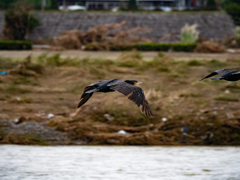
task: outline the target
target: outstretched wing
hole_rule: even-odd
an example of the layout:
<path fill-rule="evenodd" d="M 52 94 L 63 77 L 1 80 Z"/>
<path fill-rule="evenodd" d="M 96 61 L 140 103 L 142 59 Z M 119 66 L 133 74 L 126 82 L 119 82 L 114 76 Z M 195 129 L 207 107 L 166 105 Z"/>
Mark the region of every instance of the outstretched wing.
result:
<path fill-rule="evenodd" d="M 135 103 L 138 107 L 141 106 L 141 112 L 147 116 L 152 116 L 153 114 L 148 103 L 146 99 L 143 91 L 140 87 L 132 85 L 123 81 L 122 82 L 114 84 L 114 82 L 110 88 L 113 90 L 115 90 L 125 95 L 126 96 L 128 96 L 128 100 L 129 99 Z"/>
<path fill-rule="evenodd" d="M 239 75 L 240 74 L 240 71 L 234 71 L 231 73 L 231 75 Z M 229 74 L 230 74 L 230 73 Z"/>
<path fill-rule="evenodd" d="M 236 70 L 226 69 L 221 69 L 214 72 L 217 72 L 219 74 L 225 75 L 231 72 L 234 72 Z"/>
<path fill-rule="evenodd" d="M 204 79 L 211 77 L 218 74 L 226 75 L 227 74 L 234 71 L 235 70 L 225 69 L 219 69 L 221 70 L 217 70 L 208 75 L 200 80 L 201 81 Z"/>
<path fill-rule="evenodd" d="M 97 88 L 103 84 L 109 81 L 110 80 L 102 80 L 98 81 L 89 85 L 84 88 L 84 92 L 81 97 L 80 100 L 80 101 L 77 107 L 79 108 L 80 107 L 84 104 L 90 99 L 93 94 L 94 93 L 86 93 L 87 91 L 92 90 Z"/>

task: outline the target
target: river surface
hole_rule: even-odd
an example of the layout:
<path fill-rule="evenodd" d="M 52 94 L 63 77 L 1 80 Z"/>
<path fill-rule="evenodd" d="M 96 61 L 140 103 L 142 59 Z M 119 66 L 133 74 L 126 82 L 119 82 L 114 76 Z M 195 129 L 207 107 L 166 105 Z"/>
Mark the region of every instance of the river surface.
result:
<path fill-rule="evenodd" d="M 148 147 L 138 146 L 31 146 L 9 145 L 0 145 L 0 180 L 82 180 L 80 179 L 89 180 L 153 180 L 231 180 L 240 180 L 240 147 L 209 147 L 183 146 L 179 147 L 159 146 L 152 146 Z"/>

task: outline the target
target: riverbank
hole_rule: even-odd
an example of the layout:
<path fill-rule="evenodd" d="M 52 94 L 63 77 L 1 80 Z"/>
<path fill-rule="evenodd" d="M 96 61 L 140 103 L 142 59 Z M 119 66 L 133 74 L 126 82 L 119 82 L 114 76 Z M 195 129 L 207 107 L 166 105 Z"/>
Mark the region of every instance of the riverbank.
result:
<path fill-rule="evenodd" d="M 0 117 L 0 144 L 34 144 L 49 145 L 64 144 L 68 145 L 75 144 L 100 144 L 123 145 L 240 145 L 240 123 L 239 100 L 240 87 L 238 82 L 216 81 L 210 80 L 198 81 L 212 71 L 223 68 L 229 68 L 236 69 L 239 65 L 239 55 L 231 54 L 206 54 L 162 53 L 150 52 L 146 53 L 128 52 L 121 54 L 116 52 L 98 52 L 65 51 L 60 55 L 53 52 L 44 55 L 41 51 L 32 51 L 32 60 L 22 64 L 23 58 L 30 52 L 7 52 L 1 51 L 0 56 L 6 56 L 1 58 L 1 71 L 12 72 L 8 75 L 0 75 Z M 101 79 L 135 79 L 142 82 L 141 86 L 155 115 L 147 119 L 134 104 L 121 94 L 116 92 L 107 94 L 96 93 L 80 110 L 75 109 L 85 86 Z M 23 70 L 17 71 L 17 67 L 25 64 Z M 101 53 L 106 55 L 101 57 Z"/>

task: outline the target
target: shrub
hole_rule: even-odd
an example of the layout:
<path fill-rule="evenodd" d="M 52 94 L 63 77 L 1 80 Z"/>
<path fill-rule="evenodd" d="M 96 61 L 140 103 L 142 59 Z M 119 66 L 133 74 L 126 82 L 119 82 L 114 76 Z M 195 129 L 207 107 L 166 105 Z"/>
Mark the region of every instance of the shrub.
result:
<path fill-rule="evenodd" d="M 132 50 L 147 51 L 167 51 L 171 49 L 175 51 L 180 51 L 191 52 L 196 48 L 197 44 L 198 43 L 184 44 L 162 44 L 148 43 L 144 43 L 142 44 L 133 44 L 115 45 L 111 45 L 109 48 L 109 50 L 114 51 L 127 51 Z M 103 50 L 100 48 L 102 48 L 101 44 L 87 44 L 85 48 L 85 50 Z M 105 50 L 107 50 L 106 48 Z"/>
<path fill-rule="evenodd" d="M 188 62 L 187 65 L 190 66 L 201 66 L 203 64 L 199 61 L 195 60 L 192 60 Z"/>
<path fill-rule="evenodd" d="M 137 5 L 136 0 L 129 0 L 128 5 L 128 10 L 134 11 L 137 10 Z"/>
<path fill-rule="evenodd" d="M 122 51 L 133 50 L 135 48 L 134 45 L 130 45 L 129 43 L 129 45 L 125 44 L 121 45 L 114 45 L 110 46 L 110 50 L 113 51 Z"/>
<path fill-rule="evenodd" d="M 238 45 L 240 45 L 240 37 L 237 37 L 236 40 Z"/>
<path fill-rule="evenodd" d="M 8 40 L 10 41 L 0 41 L 0 50 L 31 50 L 32 48 L 32 42 L 28 41 L 14 41 Z"/>
<path fill-rule="evenodd" d="M 172 50 L 175 51 L 180 51 L 189 52 L 193 52 L 196 47 L 197 47 L 197 43 L 193 43 L 191 44 L 173 44 L 172 46 Z"/>
<path fill-rule="evenodd" d="M 145 43 L 143 44 L 139 44 L 135 45 L 136 49 L 142 51 L 167 51 L 171 48 L 171 44 L 159 44 L 149 43 Z"/>
<path fill-rule="evenodd" d="M 189 44 L 191 43 L 195 43 L 198 38 L 199 33 L 196 28 L 197 28 L 197 25 L 195 24 L 191 25 L 191 26 L 187 24 L 185 24 L 185 25 L 181 30 L 181 43 Z"/>
<path fill-rule="evenodd" d="M 7 9 L 11 6 L 11 4 L 17 1 L 18 0 L 0 0 L 0 9 L 6 10 Z"/>
<path fill-rule="evenodd" d="M 98 50 L 96 45 L 91 43 L 90 43 L 85 46 L 85 50 Z"/>
<path fill-rule="evenodd" d="M 226 5 L 224 8 L 224 9 L 228 15 L 229 14 L 231 16 L 235 24 L 236 25 L 240 25 L 240 6 L 239 4 L 231 3 L 233 4 Z"/>
<path fill-rule="evenodd" d="M 40 25 L 39 21 L 30 13 L 32 9 L 32 5 L 24 1 L 16 1 L 18 2 L 14 3 L 12 7 L 5 12 L 5 23 L 3 32 L 4 36 L 8 39 L 15 40 L 24 40 L 26 35 L 27 34 L 33 31 L 34 28 Z"/>
<path fill-rule="evenodd" d="M 207 0 L 206 6 L 206 10 L 217 10 L 216 4 L 215 0 Z"/>
<path fill-rule="evenodd" d="M 238 38 L 240 38 L 240 26 L 236 27 L 236 33 Z"/>

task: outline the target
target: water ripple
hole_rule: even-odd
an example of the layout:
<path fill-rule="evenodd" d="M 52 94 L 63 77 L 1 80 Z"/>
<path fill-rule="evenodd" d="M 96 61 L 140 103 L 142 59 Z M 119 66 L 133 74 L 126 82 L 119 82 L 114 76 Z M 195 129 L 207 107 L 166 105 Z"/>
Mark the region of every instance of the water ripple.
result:
<path fill-rule="evenodd" d="M 150 147 L 136 146 L 30 146 L 8 145 L 0 145 L 0 180 L 40 180 L 44 179 L 51 180 L 77 180 L 81 179 L 88 180 L 92 179 L 107 180 L 123 180 L 121 179 L 136 180 L 142 179 L 151 180 L 186 180 L 190 179 L 199 180 L 240 180 L 240 147 L 199 147 L 187 146 L 183 147 L 155 146 Z"/>

